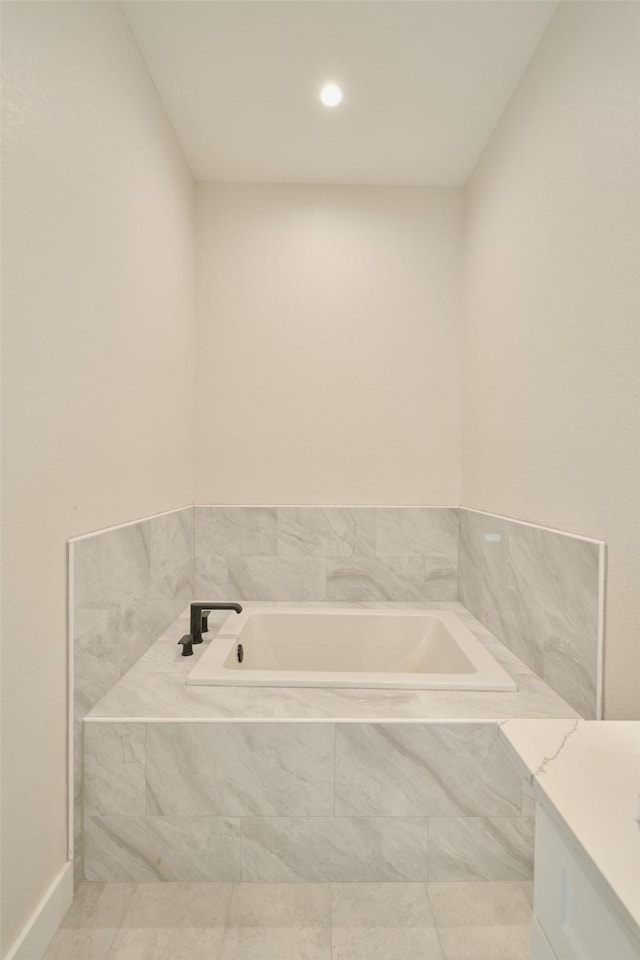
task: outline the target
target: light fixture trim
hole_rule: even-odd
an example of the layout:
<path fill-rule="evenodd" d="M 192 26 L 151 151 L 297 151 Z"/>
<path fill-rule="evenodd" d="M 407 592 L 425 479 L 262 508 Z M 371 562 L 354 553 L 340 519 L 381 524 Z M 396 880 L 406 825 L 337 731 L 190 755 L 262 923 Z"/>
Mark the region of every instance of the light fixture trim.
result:
<path fill-rule="evenodd" d="M 323 85 L 320 91 L 320 99 L 324 106 L 331 108 L 338 106 L 342 102 L 344 95 L 342 88 L 336 82 L 328 82 Z"/>

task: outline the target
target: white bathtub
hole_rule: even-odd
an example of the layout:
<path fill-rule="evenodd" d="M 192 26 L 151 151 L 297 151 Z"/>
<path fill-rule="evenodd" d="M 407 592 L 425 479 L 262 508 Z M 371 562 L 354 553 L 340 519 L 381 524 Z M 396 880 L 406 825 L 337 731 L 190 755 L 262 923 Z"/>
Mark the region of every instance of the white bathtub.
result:
<path fill-rule="evenodd" d="M 453 612 L 422 610 L 363 610 L 282 608 L 252 608 L 229 618 L 201 656 L 187 678 L 187 683 L 205 685 L 328 687 L 341 688 L 402 688 L 407 689 L 517 691 L 516 684 L 482 644 Z"/>

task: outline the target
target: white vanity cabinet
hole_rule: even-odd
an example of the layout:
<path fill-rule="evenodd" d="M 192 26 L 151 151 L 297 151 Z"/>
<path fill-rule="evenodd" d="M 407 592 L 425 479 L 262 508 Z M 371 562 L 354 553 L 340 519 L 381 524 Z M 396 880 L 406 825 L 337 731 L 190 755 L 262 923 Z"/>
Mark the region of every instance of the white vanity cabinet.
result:
<path fill-rule="evenodd" d="M 597 874 L 572 848 L 567 836 L 539 804 L 536 811 L 535 875 L 534 896 L 534 921 L 532 939 L 532 960 L 640 960 L 640 951 L 597 879 Z"/>

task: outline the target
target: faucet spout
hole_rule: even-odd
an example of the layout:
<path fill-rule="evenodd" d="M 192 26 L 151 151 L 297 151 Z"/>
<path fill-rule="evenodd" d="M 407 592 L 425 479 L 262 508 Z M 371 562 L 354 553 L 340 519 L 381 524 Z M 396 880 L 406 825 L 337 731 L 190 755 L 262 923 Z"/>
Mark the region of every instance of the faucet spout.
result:
<path fill-rule="evenodd" d="M 190 633 L 182 637 L 178 643 L 183 647 L 182 652 L 182 656 L 190 656 L 193 654 L 192 645 L 201 643 L 203 642 L 202 633 L 208 631 L 208 615 L 211 611 L 218 610 L 229 610 L 234 611 L 238 614 L 242 613 L 242 606 L 237 603 L 219 603 L 215 602 L 205 603 L 196 602 L 191 604 L 190 609 Z"/>
<path fill-rule="evenodd" d="M 193 639 L 193 643 L 201 643 L 203 639 L 201 634 L 208 631 L 208 613 L 215 610 L 229 610 L 234 611 L 238 614 L 242 613 L 242 606 L 238 603 L 212 603 L 196 602 L 191 604 L 190 609 L 190 633 Z"/>

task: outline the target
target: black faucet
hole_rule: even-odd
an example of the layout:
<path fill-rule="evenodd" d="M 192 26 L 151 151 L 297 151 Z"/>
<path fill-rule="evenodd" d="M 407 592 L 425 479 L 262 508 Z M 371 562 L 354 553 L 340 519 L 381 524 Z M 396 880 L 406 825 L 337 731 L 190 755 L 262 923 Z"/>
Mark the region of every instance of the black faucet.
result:
<path fill-rule="evenodd" d="M 242 606 L 237 603 L 212 603 L 193 602 L 190 607 L 190 633 L 182 637 L 178 643 L 183 645 L 182 656 L 189 656 L 193 654 L 192 645 L 203 643 L 202 632 L 208 632 L 208 616 L 211 611 L 216 610 L 233 610 L 238 614 L 242 613 Z"/>

